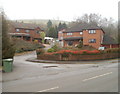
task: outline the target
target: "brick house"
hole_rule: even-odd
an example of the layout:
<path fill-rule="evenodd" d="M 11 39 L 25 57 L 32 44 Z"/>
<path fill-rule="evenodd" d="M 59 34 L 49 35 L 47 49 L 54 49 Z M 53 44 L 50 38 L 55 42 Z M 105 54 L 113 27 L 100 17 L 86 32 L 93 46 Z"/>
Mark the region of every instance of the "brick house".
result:
<path fill-rule="evenodd" d="M 23 40 L 32 42 L 33 41 L 37 40 L 39 42 L 43 41 L 42 40 L 41 35 L 40 37 L 40 32 L 44 32 L 43 28 L 42 30 L 41 27 L 39 25 L 26 23 L 15 22 L 11 22 L 11 26 L 12 28 L 11 29 L 13 30 L 9 30 L 12 32 L 9 33 L 11 37 L 19 38 Z"/>
<path fill-rule="evenodd" d="M 73 46 L 77 46 L 80 42 L 81 40 L 84 46 L 86 45 L 87 46 L 91 46 L 98 49 L 99 47 L 103 46 L 111 48 L 110 47 L 111 43 L 106 44 L 105 41 L 106 43 L 106 38 L 103 37 L 105 37 L 105 33 L 102 28 L 95 25 L 90 25 L 83 23 L 82 24 L 78 24 L 72 27 L 67 29 L 68 30 L 63 30 L 59 31 L 58 35 L 58 39 L 60 43 L 62 46 L 63 47 Z M 114 47 L 118 47 L 118 44 L 114 44 L 114 43 L 111 44 L 115 46 L 111 46 Z"/>

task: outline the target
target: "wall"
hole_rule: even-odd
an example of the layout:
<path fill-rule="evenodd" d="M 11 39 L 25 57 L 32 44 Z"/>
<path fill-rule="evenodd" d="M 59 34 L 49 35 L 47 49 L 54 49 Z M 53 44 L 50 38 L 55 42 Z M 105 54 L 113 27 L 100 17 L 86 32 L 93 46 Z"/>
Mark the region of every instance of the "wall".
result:
<path fill-rule="evenodd" d="M 62 61 L 60 60 L 70 61 L 74 61 L 87 60 L 102 60 L 107 59 L 118 58 L 118 53 L 107 53 L 105 54 L 91 55 L 69 55 L 69 57 L 63 57 L 60 55 L 38 55 L 37 58 L 41 60 L 53 60 L 60 61 L 58 60 Z M 119 55 L 119 57 L 120 57 L 120 56 Z"/>
<path fill-rule="evenodd" d="M 88 30 L 84 30 L 83 33 L 83 45 L 88 45 L 92 46 L 96 48 L 99 48 L 101 46 L 101 42 L 103 34 L 102 30 L 96 30 L 96 33 L 94 34 L 89 34 Z M 89 39 L 96 39 L 96 43 L 89 43 Z"/>
<path fill-rule="evenodd" d="M 65 38 L 70 37 L 82 37 L 84 36 L 79 33 L 81 32 L 72 32 L 72 35 L 67 35 L 67 33 L 63 33 L 63 37 Z"/>
<path fill-rule="evenodd" d="M 112 45 L 108 44 L 103 44 L 100 46 L 108 48 L 119 48 L 120 46 L 120 44 L 110 44 Z"/>

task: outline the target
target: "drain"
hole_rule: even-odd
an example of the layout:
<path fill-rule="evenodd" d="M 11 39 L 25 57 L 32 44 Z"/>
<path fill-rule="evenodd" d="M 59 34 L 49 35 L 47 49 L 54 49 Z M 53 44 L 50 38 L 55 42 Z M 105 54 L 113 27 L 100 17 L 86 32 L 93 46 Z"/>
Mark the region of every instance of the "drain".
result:
<path fill-rule="evenodd" d="M 48 68 L 55 67 L 59 67 L 57 66 L 43 66 L 43 68 Z"/>

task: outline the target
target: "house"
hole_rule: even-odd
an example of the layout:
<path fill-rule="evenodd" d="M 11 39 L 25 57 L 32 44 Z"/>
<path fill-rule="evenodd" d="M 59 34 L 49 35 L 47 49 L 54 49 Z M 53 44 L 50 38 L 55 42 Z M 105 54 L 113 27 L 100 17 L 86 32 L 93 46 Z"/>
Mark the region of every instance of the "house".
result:
<path fill-rule="evenodd" d="M 12 36 L 10 37 L 19 38 L 23 40 L 32 42 L 35 41 L 41 42 L 42 40 L 41 35 L 40 37 L 40 32 L 44 32 L 43 28 L 42 30 L 40 26 L 35 24 L 26 23 L 20 22 L 22 23 L 18 22 L 11 22 L 12 30 L 9 30 L 12 32 L 8 33 Z"/>
<path fill-rule="evenodd" d="M 102 47 L 111 48 L 119 48 L 120 46 L 120 44 L 119 44 L 111 37 L 105 34 L 104 33 L 103 42 L 101 45 Z"/>
<path fill-rule="evenodd" d="M 85 23 L 81 23 L 81 24 L 74 25 L 73 27 L 69 28 L 66 30 L 65 29 L 60 31 L 59 30 L 58 37 L 59 41 L 63 48 L 64 47 L 73 46 L 77 46 L 80 42 L 81 40 L 84 46 L 91 46 L 97 49 L 102 46 L 104 46 L 108 48 L 113 47 L 118 47 L 118 44 L 112 43 L 113 44 L 109 43 L 106 44 L 106 40 L 109 41 L 109 39 L 106 39 L 105 33 L 103 29 L 101 27 L 94 25 L 90 25 Z M 113 46 L 110 46 L 111 45 Z"/>

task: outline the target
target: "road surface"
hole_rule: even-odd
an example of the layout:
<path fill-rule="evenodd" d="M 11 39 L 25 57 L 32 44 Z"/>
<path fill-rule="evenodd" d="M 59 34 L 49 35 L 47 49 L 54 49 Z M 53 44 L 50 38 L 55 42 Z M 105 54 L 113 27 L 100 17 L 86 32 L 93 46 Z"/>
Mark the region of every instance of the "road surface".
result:
<path fill-rule="evenodd" d="M 25 61 L 26 59 L 36 55 L 33 52 L 32 54 L 20 56 L 17 56 L 16 55 L 14 64 L 15 68 L 13 72 L 14 73 L 7 73 L 3 74 L 3 81 L 5 78 L 9 78 L 10 79 L 6 79 L 3 83 L 3 92 L 118 92 L 118 64 L 116 58 L 115 60 L 99 61 L 95 61 L 100 63 L 96 64 L 53 64 L 37 64 L 39 63 L 32 64 L 31 62 Z M 19 77 L 14 79 L 11 77 L 16 77 L 16 76 Z"/>

